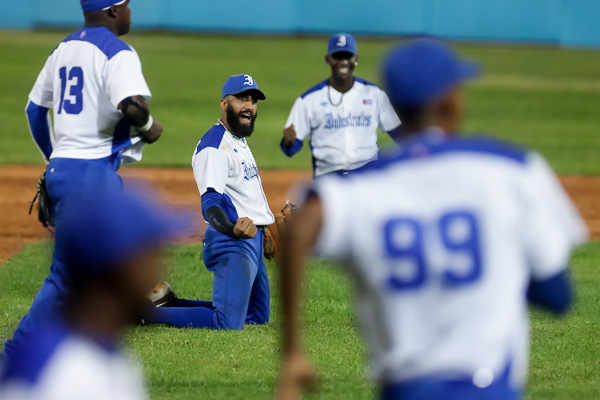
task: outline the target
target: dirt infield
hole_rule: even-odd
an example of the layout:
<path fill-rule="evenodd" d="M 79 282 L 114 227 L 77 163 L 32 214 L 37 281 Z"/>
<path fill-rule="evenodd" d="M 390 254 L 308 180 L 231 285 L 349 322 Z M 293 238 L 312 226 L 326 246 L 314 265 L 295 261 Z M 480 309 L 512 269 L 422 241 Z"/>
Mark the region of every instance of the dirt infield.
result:
<path fill-rule="evenodd" d="M 29 206 L 35 191 L 35 186 L 44 166 L 0 166 L 0 263 L 4 263 L 10 256 L 21 251 L 23 244 L 37 241 L 51 237 L 50 232 L 43 228 L 34 215 L 28 215 Z M 191 169 L 135 168 L 123 168 L 120 172 L 126 184 L 138 181 L 147 184 L 170 204 L 183 208 L 196 219 L 198 228 L 194 234 L 184 239 L 183 242 L 192 243 L 198 242 L 202 239 L 206 225 L 202 220 L 200 197 L 192 173 Z M 307 171 L 261 171 L 261 176 L 270 205 L 274 208 L 282 208 L 288 197 L 289 190 L 297 182 L 310 181 L 311 173 Z"/>
<path fill-rule="evenodd" d="M 4 262 L 12 255 L 21 251 L 23 244 L 49 238 L 50 234 L 37 221 L 36 217 L 27 214 L 38 177 L 44 166 L 0 166 L 0 263 Z M 125 168 L 120 172 L 126 182 L 140 181 L 149 184 L 169 203 L 185 209 L 196 219 L 198 228 L 194 234 L 184 239 L 184 242 L 193 243 L 201 240 L 206 226 L 202 219 L 199 195 L 190 169 L 138 168 Z M 594 240 L 600 240 L 600 177 L 565 176 L 560 179 L 584 216 Z M 285 202 L 297 182 L 310 181 L 311 173 L 307 171 L 261 171 L 261 176 L 271 208 L 280 208 Z"/>

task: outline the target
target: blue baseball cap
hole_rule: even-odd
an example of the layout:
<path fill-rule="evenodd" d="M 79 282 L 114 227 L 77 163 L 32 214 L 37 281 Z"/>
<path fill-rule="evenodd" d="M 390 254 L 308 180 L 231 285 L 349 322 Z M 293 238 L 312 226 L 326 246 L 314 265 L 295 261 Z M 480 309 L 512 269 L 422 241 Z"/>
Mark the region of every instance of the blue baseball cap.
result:
<path fill-rule="evenodd" d="M 90 12 L 102 10 L 107 9 L 113 5 L 118 5 L 122 4 L 126 2 L 126 0 L 80 0 L 81 6 L 84 12 Z"/>
<path fill-rule="evenodd" d="M 257 83 L 251 75 L 245 74 L 231 75 L 224 84 L 222 88 L 222 99 L 229 95 L 236 95 L 248 91 L 254 91 L 257 95 L 258 100 L 265 100 L 266 98 L 265 94 L 259 89 Z"/>
<path fill-rule="evenodd" d="M 395 48 L 385 57 L 383 64 L 383 77 L 388 96 L 393 106 L 401 107 L 417 107 L 422 106 L 442 95 L 455 85 L 463 81 L 475 78 L 480 74 L 479 64 L 465 61 L 447 45 L 438 40 L 430 39 L 416 39 Z"/>
<path fill-rule="evenodd" d="M 348 52 L 353 54 L 357 54 L 357 43 L 354 37 L 350 34 L 344 32 L 335 34 L 329 39 L 328 46 L 328 56 L 339 52 Z"/>
<path fill-rule="evenodd" d="M 61 258 L 65 261 L 67 268 L 74 276 L 89 277 L 101 276 L 122 266 L 122 262 L 143 251 L 161 245 L 187 231 L 188 224 L 181 216 L 177 217 L 158 204 L 153 204 L 139 194 L 128 193 L 123 190 L 108 189 L 101 192 L 94 190 L 78 196 L 72 200 L 65 214 L 57 223 L 55 234 L 56 241 L 60 243 Z"/>

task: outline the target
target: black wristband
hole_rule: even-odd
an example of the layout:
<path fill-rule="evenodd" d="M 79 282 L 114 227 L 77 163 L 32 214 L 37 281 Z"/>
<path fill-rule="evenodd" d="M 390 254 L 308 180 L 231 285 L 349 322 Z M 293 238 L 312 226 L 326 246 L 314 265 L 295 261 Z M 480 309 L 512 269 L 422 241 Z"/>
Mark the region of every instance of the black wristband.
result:
<path fill-rule="evenodd" d="M 206 210 L 206 218 L 209 223 L 215 230 L 232 238 L 237 239 L 234 233 L 234 228 L 235 224 L 231 222 L 222 208 L 216 205 L 215 205 Z"/>

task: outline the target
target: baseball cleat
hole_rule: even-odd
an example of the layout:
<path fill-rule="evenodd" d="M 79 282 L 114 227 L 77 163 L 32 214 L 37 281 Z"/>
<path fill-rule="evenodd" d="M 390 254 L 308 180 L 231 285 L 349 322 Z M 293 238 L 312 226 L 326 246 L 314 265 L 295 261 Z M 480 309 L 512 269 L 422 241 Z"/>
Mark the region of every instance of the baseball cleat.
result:
<path fill-rule="evenodd" d="M 170 284 L 166 282 L 161 282 L 156 286 L 148 293 L 147 298 L 157 307 L 167 307 L 176 300 L 177 300 L 177 296 L 173 290 Z"/>

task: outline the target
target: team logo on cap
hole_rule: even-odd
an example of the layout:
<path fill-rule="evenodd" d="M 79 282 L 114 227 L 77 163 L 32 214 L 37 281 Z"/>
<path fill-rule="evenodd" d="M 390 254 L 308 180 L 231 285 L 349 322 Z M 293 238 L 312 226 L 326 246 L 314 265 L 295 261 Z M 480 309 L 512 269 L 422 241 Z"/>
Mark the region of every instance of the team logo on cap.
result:
<path fill-rule="evenodd" d="M 346 35 L 341 35 L 338 37 L 338 41 L 336 44 L 337 47 L 345 47 L 347 43 L 347 40 Z"/>
<path fill-rule="evenodd" d="M 86 35 L 86 31 L 82 31 L 84 32 L 81 32 L 80 37 L 80 39 L 83 39 Z"/>
<path fill-rule="evenodd" d="M 254 81 L 252 77 L 249 75 L 244 75 L 245 78 L 244 85 L 252 86 L 254 85 Z"/>

